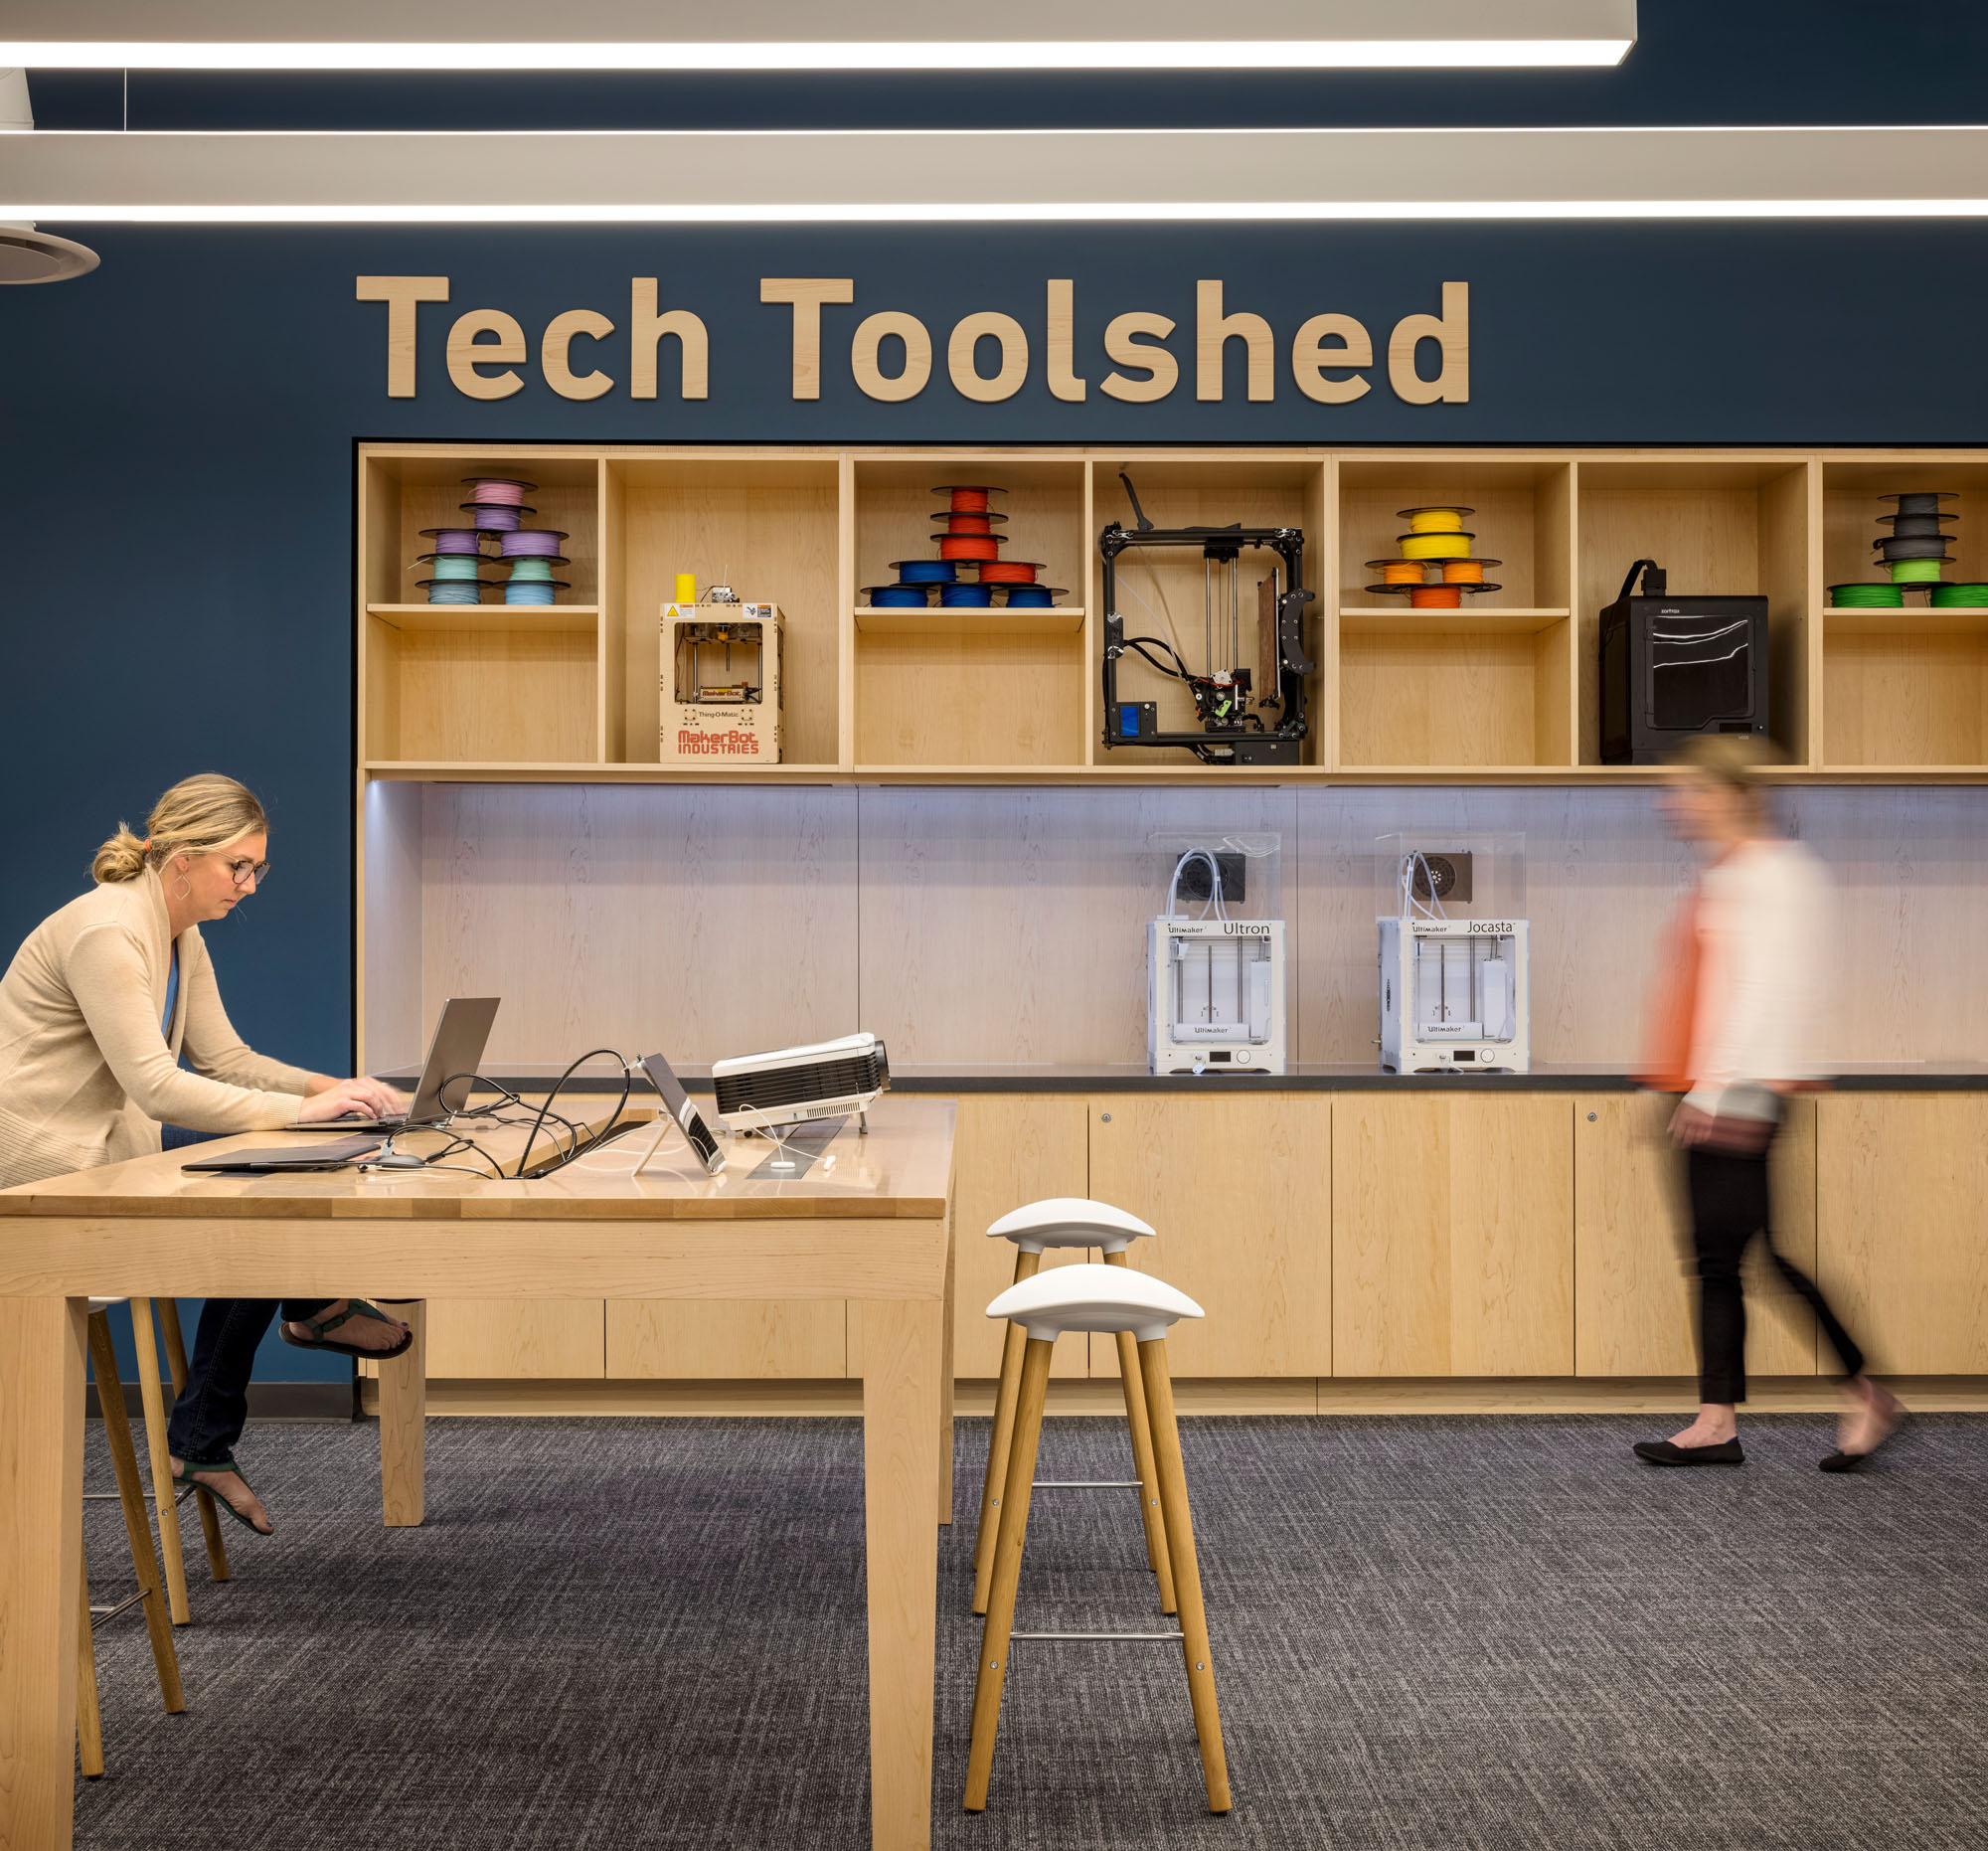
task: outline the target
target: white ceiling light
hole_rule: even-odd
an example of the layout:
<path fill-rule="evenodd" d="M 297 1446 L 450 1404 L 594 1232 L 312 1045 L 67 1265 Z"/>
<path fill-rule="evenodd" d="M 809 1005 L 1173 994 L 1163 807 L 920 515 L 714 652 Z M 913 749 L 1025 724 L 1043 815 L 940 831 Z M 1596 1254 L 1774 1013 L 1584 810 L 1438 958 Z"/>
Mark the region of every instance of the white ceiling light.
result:
<path fill-rule="evenodd" d="M 0 215 L 60 222 L 687 223 L 1162 220 L 1220 216 L 1293 220 L 1785 218 L 1978 216 L 1988 213 L 1988 127 L 1876 128 L 1066 131 L 624 132 L 514 134 L 254 134 L 64 133 L 0 136 Z"/>
<path fill-rule="evenodd" d="M 925 0 L 854 0 L 834 9 L 812 0 L 571 0 L 552 10 L 540 0 L 341 0 L 337 6 L 260 0 L 8 0 L 0 62 L 33 68 L 528 71 L 590 70 L 718 71 L 1379 68 L 1614 66 L 1635 43 L 1635 0 L 1234 0 L 1217 12 L 1201 0 L 1144 0 L 1134 13 L 1106 0 L 1003 0 L 995 39 L 985 9 L 945 9 Z"/>
<path fill-rule="evenodd" d="M 38 231 L 30 219 L 11 221 L 0 211 L 0 285 L 59 281 L 96 267 L 98 256 L 84 246 Z M 0 134 L 23 134 L 34 129 L 25 70 L 0 68 Z"/>

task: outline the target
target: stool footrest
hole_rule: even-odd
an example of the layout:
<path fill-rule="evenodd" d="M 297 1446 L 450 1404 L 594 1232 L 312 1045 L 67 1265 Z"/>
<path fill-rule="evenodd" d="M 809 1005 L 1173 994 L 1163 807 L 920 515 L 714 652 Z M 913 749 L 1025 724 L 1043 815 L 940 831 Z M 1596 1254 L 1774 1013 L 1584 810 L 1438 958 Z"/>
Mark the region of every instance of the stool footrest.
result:
<path fill-rule="evenodd" d="M 1123 1481 L 1066 1481 L 1032 1480 L 1032 1488 L 1126 1488 L 1143 1489 L 1140 1481 L 1135 1479 Z"/>
<path fill-rule="evenodd" d="M 1184 1638 L 1180 1631 L 1135 1632 L 1092 1632 L 1051 1631 L 1035 1632 L 1013 1631 L 1009 1640 L 1134 1642 L 1167 1641 L 1178 1643 Z"/>
<path fill-rule="evenodd" d="M 146 1592 L 142 1589 L 113 1604 L 92 1604 L 89 1608 L 93 1620 L 108 1619 L 143 1601 L 146 1598 Z"/>

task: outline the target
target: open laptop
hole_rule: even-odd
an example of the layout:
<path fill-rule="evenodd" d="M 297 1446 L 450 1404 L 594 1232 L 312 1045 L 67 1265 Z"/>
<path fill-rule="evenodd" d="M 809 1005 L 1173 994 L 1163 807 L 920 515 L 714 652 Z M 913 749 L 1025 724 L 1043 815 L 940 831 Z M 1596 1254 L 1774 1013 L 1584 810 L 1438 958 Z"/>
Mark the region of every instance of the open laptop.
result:
<path fill-rule="evenodd" d="M 501 998 L 448 998 L 440 1013 L 410 1108 L 405 1117 L 369 1118 L 348 1116 L 335 1121 L 290 1127 L 300 1131 L 351 1131 L 356 1124 L 384 1132 L 440 1127 L 467 1103 Z"/>

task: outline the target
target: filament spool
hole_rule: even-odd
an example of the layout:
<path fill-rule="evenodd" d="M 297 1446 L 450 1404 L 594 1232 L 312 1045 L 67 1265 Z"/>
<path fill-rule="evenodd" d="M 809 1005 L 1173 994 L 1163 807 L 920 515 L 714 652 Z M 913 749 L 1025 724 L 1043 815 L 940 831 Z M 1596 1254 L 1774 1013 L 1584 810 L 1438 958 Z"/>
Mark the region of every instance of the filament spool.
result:
<path fill-rule="evenodd" d="M 992 523 L 996 517 L 986 514 L 954 514 L 948 517 L 948 532 L 952 534 L 988 534 L 993 531 Z"/>
<path fill-rule="evenodd" d="M 1469 557 L 1474 534 L 1457 529 L 1417 534 L 1407 534 L 1397 537 L 1403 560 L 1431 560 L 1438 561 Z"/>
<path fill-rule="evenodd" d="M 1853 583 L 1828 587 L 1831 607 L 1852 608 L 1901 608 L 1905 604 L 1903 588 L 1896 584 Z M 1937 602 L 1939 590 L 1950 588 L 1935 588 L 1934 597 Z"/>
<path fill-rule="evenodd" d="M 988 560 L 980 564 L 978 574 L 979 583 L 986 584 L 1026 585 L 1034 582 L 1038 572 L 1044 569 L 1044 562 Z"/>
<path fill-rule="evenodd" d="M 1945 529 L 1943 524 L 1958 520 L 1958 515 L 1948 513 L 1934 514 L 1911 513 L 1880 516 L 1880 524 L 1891 526 L 1893 538 L 1937 536 L 1944 537 Z"/>
<path fill-rule="evenodd" d="M 1946 561 L 1930 559 L 1903 559 L 1893 561 L 1889 567 L 1893 585 L 1931 585 L 1941 582 L 1940 566 Z"/>
<path fill-rule="evenodd" d="M 990 510 L 989 496 L 1008 492 L 1004 488 L 990 485 L 939 485 L 929 492 L 949 496 L 949 511 L 955 513 L 984 513 Z"/>
<path fill-rule="evenodd" d="M 477 528 L 434 528 L 419 530 L 420 536 L 432 540 L 434 555 L 474 555 L 480 552 L 482 534 Z"/>
<path fill-rule="evenodd" d="M 862 594 L 867 603 L 877 608 L 928 607 L 929 591 L 925 586 L 899 584 L 864 588 Z"/>
<path fill-rule="evenodd" d="M 1935 608 L 1974 607 L 1988 607 L 1988 584 L 1970 583 L 1934 584 L 1930 589 L 1930 605 Z"/>
<path fill-rule="evenodd" d="M 1384 586 L 1408 586 L 1423 584 L 1427 572 L 1422 563 L 1398 560 L 1376 560 L 1367 562 L 1368 571 L 1380 573 Z"/>
<path fill-rule="evenodd" d="M 1052 608 L 1056 598 L 1067 594 L 1064 588 L 1053 588 L 1038 584 L 1007 584 L 1004 589 L 1006 606 L 1010 608 Z"/>
<path fill-rule="evenodd" d="M 1878 499 L 1895 503 L 1899 515 L 1923 514 L 1937 514 L 1940 502 L 1958 499 L 1958 491 L 1925 491 L 1921 490 L 1883 494 Z"/>
<path fill-rule="evenodd" d="M 451 555 L 421 555 L 421 562 L 432 562 L 434 570 L 431 576 L 437 582 L 478 580 L 483 562 L 480 556 Z"/>
<path fill-rule="evenodd" d="M 552 565 L 566 563 L 554 557 L 535 557 L 511 562 L 509 583 L 552 582 Z"/>
<path fill-rule="evenodd" d="M 1463 594 L 1461 588 L 1452 586 L 1422 586 L 1408 589 L 1410 608 L 1460 608 Z"/>
<path fill-rule="evenodd" d="M 1483 585 L 1485 568 L 1494 567 L 1503 562 L 1493 559 L 1464 559 L 1444 562 L 1441 569 L 1443 583 L 1447 585 L 1464 586 L 1479 586 Z"/>
<path fill-rule="evenodd" d="M 430 605 L 474 605 L 480 602 L 482 581 L 441 581 L 429 579 L 416 582 L 418 586 L 428 592 L 427 600 Z"/>
<path fill-rule="evenodd" d="M 940 560 L 945 561 L 992 561 L 998 559 L 998 546 L 1003 543 L 1003 537 L 988 535 L 938 535 L 932 537 L 938 542 Z"/>
<path fill-rule="evenodd" d="M 1398 511 L 1398 518 L 1407 521 L 1410 532 L 1416 534 L 1460 532 L 1463 519 L 1475 512 L 1473 508 L 1458 506 L 1432 506 L 1408 509 Z"/>
<path fill-rule="evenodd" d="M 554 558 L 561 556 L 560 542 L 570 536 L 564 530 L 518 529 L 501 536 L 499 557 L 506 560 L 537 557 Z"/>
<path fill-rule="evenodd" d="M 990 586 L 973 583 L 957 583 L 940 588 L 940 607 L 988 607 L 992 605 L 993 591 Z"/>
<path fill-rule="evenodd" d="M 891 569 L 897 573 L 901 584 L 950 584 L 957 580 L 957 568 L 953 563 L 937 560 L 910 560 L 892 563 Z"/>
<path fill-rule="evenodd" d="M 1937 536 L 1879 539 L 1875 544 L 1879 557 L 1885 561 L 1929 560 L 1946 560 L 1947 537 Z"/>
<path fill-rule="evenodd" d="M 558 591 L 570 588 L 567 582 L 557 581 L 546 582 L 514 581 L 506 586 L 504 601 L 507 605 L 554 605 Z"/>
<path fill-rule="evenodd" d="M 461 479 L 463 485 L 471 488 L 471 503 L 478 505 L 521 505 L 525 494 L 534 491 L 536 485 L 516 479 L 502 478 L 472 477 Z"/>
<path fill-rule="evenodd" d="M 522 517 L 536 514 L 536 508 L 467 502 L 460 505 L 461 511 L 475 517 L 475 529 L 480 532 L 501 534 L 518 530 L 522 524 Z"/>

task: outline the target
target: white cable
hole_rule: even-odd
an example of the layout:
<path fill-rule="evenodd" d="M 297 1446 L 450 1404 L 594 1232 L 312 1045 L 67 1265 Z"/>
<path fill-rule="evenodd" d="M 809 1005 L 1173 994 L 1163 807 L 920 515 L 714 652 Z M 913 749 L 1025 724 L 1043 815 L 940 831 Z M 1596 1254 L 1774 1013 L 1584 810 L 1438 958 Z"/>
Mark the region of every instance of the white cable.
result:
<path fill-rule="evenodd" d="M 1198 919 L 1207 919 L 1211 906 L 1218 921 L 1226 922 L 1228 917 L 1224 903 L 1220 865 L 1216 857 L 1208 848 L 1197 846 L 1184 851 L 1176 865 L 1168 894 L 1166 916 L 1169 920 L 1183 916 L 1177 912 L 1177 899 L 1181 874 L 1188 863 L 1198 857 L 1205 861 L 1211 870 L 1211 898 Z"/>

